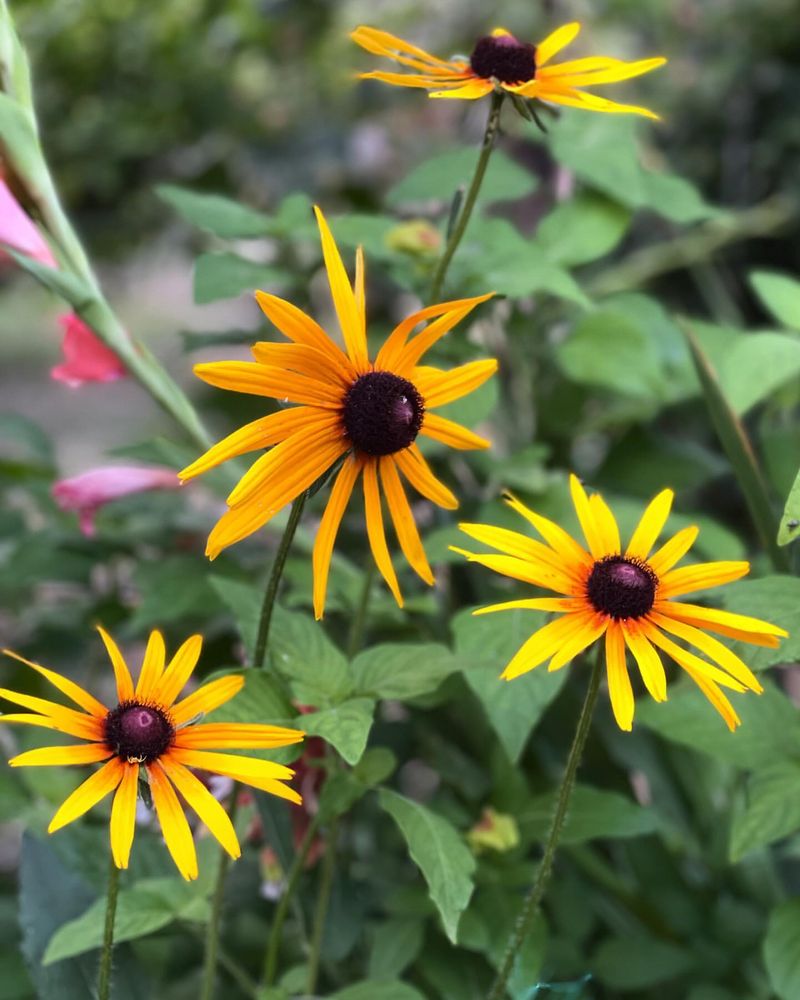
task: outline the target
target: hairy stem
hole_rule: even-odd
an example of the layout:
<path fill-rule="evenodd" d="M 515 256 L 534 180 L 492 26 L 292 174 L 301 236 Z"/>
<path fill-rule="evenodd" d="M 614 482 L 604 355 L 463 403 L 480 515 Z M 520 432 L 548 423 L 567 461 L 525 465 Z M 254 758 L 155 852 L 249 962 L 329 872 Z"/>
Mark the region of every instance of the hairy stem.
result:
<path fill-rule="evenodd" d="M 110 993 L 114 928 L 117 904 L 119 884 L 119 871 L 112 856 L 110 863 L 107 892 L 107 899 L 103 941 L 99 968 L 97 994 L 99 1000 L 109 1000 Z"/>
<path fill-rule="evenodd" d="M 306 992 L 310 995 L 315 995 L 319 968 L 320 956 L 333 883 L 337 853 L 338 831 L 338 816 L 332 820 L 327 833 L 319 890 L 315 912 L 310 951 Z"/>

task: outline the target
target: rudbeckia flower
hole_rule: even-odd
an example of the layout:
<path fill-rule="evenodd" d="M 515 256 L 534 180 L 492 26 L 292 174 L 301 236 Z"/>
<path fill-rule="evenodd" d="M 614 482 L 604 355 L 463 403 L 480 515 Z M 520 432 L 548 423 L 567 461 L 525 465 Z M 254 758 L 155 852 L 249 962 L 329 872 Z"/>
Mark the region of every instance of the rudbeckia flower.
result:
<path fill-rule="evenodd" d="M 617 103 L 584 91 L 584 87 L 617 82 L 639 76 L 663 65 L 667 61 L 660 57 L 630 62 L 608 57 L 596 56 L 550 65 L 551 59 L 578 36 L 581 25 L 575 21 L 560 27 L 538 45 L 520 41 L 502 27 L 478 40 L 469 59 L 460 56 L 445 61 L 410 43 L 378 29 L 360 25 L 350 37 L 364 49 L 417 71 L 410 73 L 374 71 L 360 74 L 361 78 L 380 80 L 391 85 L 422 88 L 430 91 L 429 97 L 474 100 L 489 94 L 497 88 L 523 97 L 605 113 L 633 113 L 656 119 L 657 115 L 645 108 Z"/>
<path fill-rule="evenodd" d="M 385 538 L 381 496 L 383 490 L 399 544 L 410 565 L 428 585 L 434 581 L 399 473 L 423 496 L 447 510 L 459 506 L 455 495 L 435 476 L 415 441 L 422 434 L 456 449 L 486 448 L 490 443 L 460 425 L 431 411 L 468 393 L 489 379 L 498 366 L 494 359 L 475 361 L 447 371 L 419 364 L 425 352 L 491 294 L 433 305 L 411 314 L 395 327 L 372 361 L 368 352 L 365 311 L 364 258 L 360 247 L 356 256 L 355 287 L 351 286 L 332 235 L 321 211 L 315 208 L 330 287 L 346 350 L 342 351 L 315 321 L 289 302 L 260 291 L 255 296 L 267 317 L 292 343 L 256 343 L 252 349 L 255 362 L 228 361 L 195 365 L 194 374 L 215 387 L 277 399 L 294 405 L 255 420 L 221 441 L 179 474 L 184 481 L 205 472 L 229 458 L 269 446 L 275 446 L 258 458 L 227 498 L 229 508 L 210 533 L 205 554 L 213 559 L 226 547 L 252 534 L 314 483 L 344 455 L 317 533 L 313 553 L 313 601 L 316 618 L 322 618 L 333 546 L 345 510 L 358 479 L 362 478 L 367 535 L 375 562 L 400 606 L 403 602 Z"/>
<path fill-rule="evenodd" d="M 630 651 L 648 691 L 657 702 L 667 699 L 667 681 L 659 650 L 677 663 L 695 682 L 732 730 L 741 722 L 721 687 L 740 692 L 763 690 L 747 664 L 709 632 L 757 645 L 775 648 L 786 631 L 759 619 L 675 600 L 687 594 L 737 580 L 749 572 L 747 561 L 709 562 L 676 567 L 697 539 L 698 527 L 685 527 L 652 552 L 667 520 L 675 494 L 665 489 L 650 502 L 624 551 L 615 517 L 600 495 L 588 496 L 576 476 L 570 478 L 571 494 L 588 550 L 557 525 L 510 496 L 505 501 L 533 526 L 543 542 L 504 528 L 475 524 L 461 524 L 461 531 L 503 554 L 480 555 L 456 549 L 469 559 L 501 574 L 554 592 L 561 596 L 515 600 L 478 609 L 476 615 L 516 608 L 555 612 L 558 616 L 530 636 L 506 667 L 502 677 L 511 680 L 549 660 L 548 670 L 558 670 L 597 640 L 604 639 L 609 694 L 616 721 L 623 731 L 633 728 L 634 698 L 625 653 Z M 687 643 L 708 659 L 680 646 L 675 640 Z"/>
<path fill-rule="evenodd" d="M 232 857 L 241 855 L 237 836 L 225 810 L 190 768 L 196 768 L 230 778 L 299 804 L 302 798 L 284 782 L 293 776 L 293 770 L 278 763 L 218 750 L 281 747 L 300 742 L 305 734 L 296 730 L 261 724 L 197 722 L 202 716 L 229 701 L 244 686 L 242 675 L 227 675 L 203 685 L 181 700 L 176 700 L 192 674 L 200 654 L 203 638 L 196 634 L 185 641 L 167 665 L 163 636 L 157 631 L 151 632 L 136 687 L 120 650 L 107 632 L 99 628 L 115 673 L 118 703 L 109 708 L 73 681 L 7 650 L 2 652 L 34 669 L 81 709 L 1 688 L 0 697 L 31 712 L 0 715 L 0 722 L 25 724 L 54 730 L 85 741 L 77 745 L 36 748 L 10 759 L 10 766 L 78 765 L 103 764 L 60 805 L 47 830 L 51 833 L 74 821 L 114 791 L 110 822 L 111 851 L 116 867 L 127 869 L 134 835 L 137 796 L 140 782 L 146 780 L 168 850 L 184 879 L 198 878 L 197 858 L 192 834 L 178 793 Z"/>

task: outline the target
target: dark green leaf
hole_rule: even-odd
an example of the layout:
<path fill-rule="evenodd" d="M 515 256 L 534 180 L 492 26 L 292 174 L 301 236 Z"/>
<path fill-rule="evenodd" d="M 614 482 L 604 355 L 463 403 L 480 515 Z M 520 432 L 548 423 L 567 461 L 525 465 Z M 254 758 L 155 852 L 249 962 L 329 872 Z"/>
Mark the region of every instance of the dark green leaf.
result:
<path fill-rule="evenodd" d="M 422 947 L 424 935 L 424 923 L 418 920 L 400 917 L 393 917 L 380 924 L 375 931 L 369 958 L 368 973 L 372 979 L 388 979 L 400 975 L 416 958 Z"/>
<path fill-rule="evenodd" d="M 790 835 L 800 830 L 800 798 L 797 793 L 800 783 L 800 764 L 794 761 L 784 761 L 764 768 L 751 776 L 747 789 L 747 801 L 744 811 L 734 817 L 731 832 L 729 853 L 732 861 L 737 862 L 747 853 Z"/>
<path fill-rule="evenodd" d="M 771 913 L 764 942 L 764 958 L 772 987 L 780 1000 L 795 1000 L 800 994 L 800 899 L 793 899 L 778 905 Z"/>
<path fill-rule="evenodd" d="M 371 648 L 359 654 L 352 663 L 353 680 L 355 689 L 360 694 L 378 698 L 395 699 L 410 699 L 435 691 L 444 679 L 460 667 L 448 648 L 437 644 L 414 644 L 386 643 Z"/>
<path fill-rule="evenodd" d="M 720 591 L 720 598 L 725 607 L 730 611 L 762 619 L 779 626 L 789 632 L 789 638 L 782 638 L 777 648 L 760 647 L 747 643 L 735 642 L 733 648 L 754 671 L 762 670 L 776 664 L 800 661 L 800 578 L 784 575 L 775 575 L 751 580 L 747 579 L 731 584 Z"/>
<path fill-rule="evenodd" d="M 194 299 L 197 304 L 204 304 L 222 299 L 234 298 L 244 292 L 252 293 L 256 290 L 281 288 L 286 286 L 290 280 L 287 272 L 281 269 L 246 259 L 231 253 L 209 253 L 199 256 L 195 262 L 193 283 Z"/>
<path fill-rule="evenodd" d="M 593 964 L 595 974 L 601 981 L 614 990 L 627 991 L 643 990 L 665 982 L 689 971 L 695 964 L 692 954 L 685 948 L 647 936 L 639 934 L 616 938 L 609 938 L 594 953 Z"/>
<path fill-rule="evenodd" d="M 331 995 L 331 1000 L 424 1000 L 423 996 L 414 988 L 402 982 L 370 979 L 346 987 Z"/>
<path fill-rule="evenodd" d="M 644 835 L 655 832 L 658 828 L 658 818 L 653 810 L 640 806 L 627 797 L 615 792 L 607 791 L 583 785 L 576 785 L 570 802 L 569 810 L 561 838 L 562 843 L 578 843 L 601 838 L 624 838 Z M 517 817 L 523 834 L 532 839 L 542 841 L 547 835 L 555 807 L 556 791 L 534 797 Z"/>
<path fill-rule="evenodd" d="M 337 749 L 348 764 L 355 765 L 360 760 L 364 751 L 372 724 L 375 702 L 367 698 L 354 698 L 338 703 L 333 707 L 302 716 L 302 728 L 310 735 L 320 736 Z"/>

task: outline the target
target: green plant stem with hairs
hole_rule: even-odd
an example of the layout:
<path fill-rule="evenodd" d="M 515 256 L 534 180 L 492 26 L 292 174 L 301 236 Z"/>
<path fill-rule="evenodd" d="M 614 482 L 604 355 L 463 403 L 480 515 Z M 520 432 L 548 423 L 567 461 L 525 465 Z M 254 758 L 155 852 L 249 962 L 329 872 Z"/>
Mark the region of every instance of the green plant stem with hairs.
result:
<path fill-rule="evenodd" d="M 119 885 L 119 871 L 112 856 L 110 861 L 107 892 L 107 900 L 103 939 L 98 977 L 97 995 L 99 1000 L 109 1000 L 111 983 L 112 958 L 114 939 L 114 928 L 117 905 Z"/>
<path fill-rule="evenodd" d="M 516 958 L 529 932 L 548 885 L 556 852 L 566 817 L 578 769 L 588 735 L 600 685 L 605 644 L 600 642 L 585 698 L 559 790 L 555 810 L 545 844 L 542 858 L 534 881 L 525 898 L 496 978 L 488 994 L 488 1000 L 503 1000 Z"/>
<path fill-rule="evenodd" d="M 496 138 L 504 95 L 504 91 L 495 91 L 492 95 L 490 108 L 480 153 L 472 179 L 464 197 L 462 205 L 448 238 L 443 252 L 437 264 L 431 283 L 430 302 L 438 302 L 450 263 L 463 237 L 470 219 L 482 185 Z"/>

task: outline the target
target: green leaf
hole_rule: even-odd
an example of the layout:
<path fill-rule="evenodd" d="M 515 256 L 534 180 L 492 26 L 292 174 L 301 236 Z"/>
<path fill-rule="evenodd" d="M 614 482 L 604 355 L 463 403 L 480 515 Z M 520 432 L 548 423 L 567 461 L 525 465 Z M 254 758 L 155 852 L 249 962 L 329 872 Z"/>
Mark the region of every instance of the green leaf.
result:
<path fill-rule="evenodd" d="M 339 770 L 328 776 L 322 788 L 320 796 L 320 808 L 326 819 L 345 813 L 370 790 L 387 778 L 396 767 L 397 762 L 393 753 L 387 749 L 378 747 L 367 750 L 352 770 Z"/>
<path fill-rule="evenodd" d="M 68 272 L 52 268 L 16 251 L 12 248 L 6 246 L 3 251 L 10 255 L 22 269 L 28 273 L 47 289 L 67 302 L 78 312 L 96 301 L 96 295 L 93 289 L 79 278 Z"/>
<path fill-rule="evenodd" d="M 800 578 L 784 575 L 776 575 L 750 580 L 743 580 L 729 585 L 720 591 L 720 598 L 728 610 L 768 621 L 789 631 L 789 637 L 781 640 L 777 648 L 758 647 L 744 642 L 736 642 L 733 647 L 736 653 L 754 670 L 762 670 L 779 663 L 788 663 L 800 660 Z"/>
<path fill-rule="evenodd" d="M 794 899 L 782 903 L 773 909 L 770 915 L 763 947 L 764 959 L 772 988 L 781 1000 L 795 1000 L 800 994 L 800 899 Z"/>
<path fill-rule="evenodd" d="M 141 881 L 131 888 L 119 891 L 114 932 L 115 944 L 141 937 L 154 932 L 178 919 L 201 922 L 206 920 L 209 912 L 208 902 L 198 895 L 197 887 L 175 878 L 156 878 Z M 47 965 L 98 948 L 103 942 L 106 905 L 106 898 L 99 898 L 80 917 L 61 926 L 51 939 L 44 954 L 43 963 Z"/>
<path fill-rule="evenodd" d="M 352 249 L 362 245 L 368 261 L 391 259 L 394 255 L 387 241 L 387 237 L 391 230 L 398 225 L 397 220 L 388 216 L 353 213 L 337 218 L 330 224 L 335 238 L 340 247 L 348 247 Z"/>
<path fill-rule="evenodd" d="M 750 851 L 772 843 L 800 830 L 800 797 L 796 794 L 800 783 L 800 764 L 793 761 L 783 761 L 767 767 L 751 776 L 747 788 L 747 803 L 745 811 L 734 817 L 731 829 L 729 855 L 732 862 L 737 862 Z"/>
<path fill-rule="evenodd" d="M 388 205 L 395 206 L 415 202 L 428 203 L 433 200 L 449 202 L 460 185 L 468 185 L 474 172 L 479 152 L 473 147 L 465 147 L 440 154 L 416 167 L 388 192 L 386 200 Z M 532 193 L 538 184 L 534 175 L 517 164 L 499 149 L 495 149 L 489 163 L 481 189 L 480 200 L 487 202 L 518 199 Z"/>
<path fill-rule="evenodd" d="M 536 240 L 542 247 L 546 256 L 552 263 L 565 267 L 573 267 L 593 261 L 611 252 L 623 237 L 630 223 L 630 213 L 615 202 L 600 195 L 586 192 L 558 205 L 542 219 L 536 231 Z"/>
<path fill-rule="evenodd" d="M 216 609 L 216 600 L 205 575 L 198 572 L 196 557 L 191 555 L 176 555 L 149 562 L 141 562 L 135 572 L 135 581 L 142 596 L 141 601 L 129 621 L 130 630 L 139 630 L 174 621 L 190 616 L 197 618 L 204 617 Z"/>
<path fill-rule="evenodd" d="M 382 789 L 379 793 L 380 804 L 394 819 L 405 839 L 412 859 L 419 867 L 428 885 L 429 895 L 439 910 L 447 937 L 455 944 L 459 919 L 469 902 L 473 889 L 472 875 L 475 869 L 475 860 L 457 830 L 446 820 L 424 806 L 390 790 Z"/>
<path fill-rule="evenodd" d="M 304 715 L 302 719 L 302 727 L 310 735 L 320 736 L 336 748 L 345 760 L 352 765 L 357 764 L 364 752 L 372 724 L 375 704 L 373 700 L 366 698 L 353 698 L 321 711 Z"/>
<path fill-rule="evenodd" d="M 206 253 L 197 258 L 194 267 L 194 301 L 198 304 L 204 304 L 223 299 L 233 298 L 246 291 L 251 292 L 260 289 L 285 286 L 290 279 L 288 273 L 281 269 L 246 259 L 232 253 Z"/>
<path fill-rule="evenodd" d="M 659 704 L 648 700 L 641 701 L 636 709 L 639 722 L 670 740 L 703 752 L 740 768 L 763 768 L 783 759 L 800 756 L 800 722 L 797 711 L 789 699 L 767 680 L 763 681 L 766 690 L 760 696 L 750 692 L 730 696 L 742 724 L 735 733 L 730 732 L 724 722 L 699 689 L 690 680 L 670 686 L 668 701 Z"/>
<path fill-rule="evenodd" d="M 407 700 L 435 691 L 446 677 L 459 669 L 459 665 L 450 650 L 440 644 L 414 644 L 386 643 L 371 648 L 359 654 L 352 663 L 353 681 L 355 689 L 358 693 L 378 698 Z"/>
<path fill-rule="evenodd" d="M 256 237 L 271 233 L 272 220 L 267 216 L 224 196 L 202 193 L 172 185 L 158 185 L 155 190 L 158 196 L 173 208 L 187 221 L 193 225 L 226 239 Z"/>
<path fill-rule="evenodd" d="M 741 417 L 759 403 L 771 397 L 779 388 L 797 377 L 800 372 L 800 340 L 777 333 L 764 332 L 747 334 L 739 337 L 732 343 L 718 366 L 718 373 L 723 393 L 736 413 Z"/>
<path fill-rule="evenodd" d="M 786 326 L 800 331 L 800 281 L 787 275 L 765 271 L 757 271 L 750 274 L 751 285 L 764 306 L 777 320 Z"/>
<path fill-rule="evenodd" d="M 798 470 L 792 486 L 788 495 L 780 523 L 777 539 L 779 545 L 786 546 L 800 536 L 800 470 Z"/>
<path fill-rule="evenodd" d="M 388 979 L 400 975 L 414 960 L 422 949 L 424 934 L 424 923 L 420 920 L 403 917 L 392 917 L 379 925 L 375 931 L 369 958 L 368 973 L 372 979 Z"/>
<path fill-rule="evenodd" d="M 256 642 L 262 597 L 253 585 L 222 576 L 213 575 L 208 578 L 208 583 L 232 614 L 247 653 L 248 661 L 252 661 Z"/>
<path fill-rule="evenodd" d="M 574 844 L 601 838 L 626 838 L 649 834 L 658 831 L 658 818 L 653 810 L 640 806 L 627 797 L 618 793 L 577 784 L 573 792 L 566 821 L 561 837 L 561 842 Z M 556 791 L 534 797 L 517 816 L 522 831 L 529 838 L 540 841 L 545 838 L 549 829 L 555 807 Z"/>
<path fill-rule="evenodd" d="M 686 973 L 694 967 L 695 961 L 691 953 L 685 948 L 638 933 L 617 938 L 609 938 L 598 947 L 594 954 L 592 963 L 594 974 L 605 984 L 614 990 L 627 991 L 645 990 Z"/>
<path fill-rule="evenodd" d="M 512 763 L 517 761 L 530 734 L 566 680 L 567 669 L 551 673 L 535 670 L 510 682 L 500 680 L 500 675 L 507 663 L 527 638 L 544 623 L 543 616 L 535 612 L 511 611 L 476 617 L 466 608 L 452 619 L 456 655 L 461 661 L 466 681 L 481 702 L 490 722 Z"/>
<path fill-rule="evenodd" d="M 385 980 L 370 979 L 346 987 L 331 995 L 331 1000 L 424 1000 L 424 996 L 414 988 L 402 982 Z"/>

